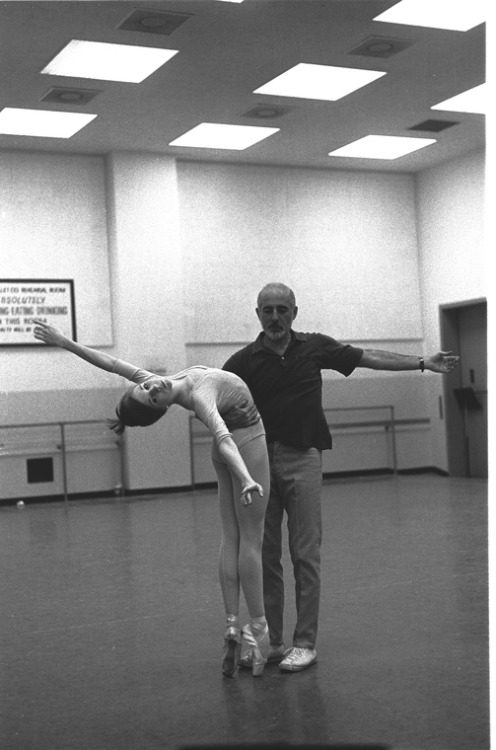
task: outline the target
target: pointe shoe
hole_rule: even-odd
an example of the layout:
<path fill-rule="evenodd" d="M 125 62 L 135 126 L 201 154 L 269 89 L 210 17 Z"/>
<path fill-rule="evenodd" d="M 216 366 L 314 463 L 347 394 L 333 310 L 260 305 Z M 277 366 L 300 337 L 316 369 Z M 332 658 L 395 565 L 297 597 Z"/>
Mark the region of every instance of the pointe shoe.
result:
<path fill-rule="evenodd" d="M 235 673 L 238 666 L 241 650 L 241 633 L 240 628 L 232 625 L 229 625 L 225 631 L 223 652 L 222 671 L 223 675 L 227 677 L 232 677 Z"/>
<path fill-rule="evenodd" d="M 251 664 L 253 677 L 257 677 L 262 676 L 269 652 L 269 634 L 267 623 L 260 632 L 254 631 L 252 626 L 249 624 L 243 627 L 242 632 L 243 637 L 251 650 Z"/>
<path fill-rule="evenodd" d="M 267 664 L 278 663 L 284 658 L 285 653 L 287 650 L 284 644 L 279 645 L 281 646 L 276 646 L 270 645 L 267 660 Z M 246 651 L 242 651 L 239 663 L 239 667 L 245 669 L 252 669 L 252 649 L 248 648 Z"/>

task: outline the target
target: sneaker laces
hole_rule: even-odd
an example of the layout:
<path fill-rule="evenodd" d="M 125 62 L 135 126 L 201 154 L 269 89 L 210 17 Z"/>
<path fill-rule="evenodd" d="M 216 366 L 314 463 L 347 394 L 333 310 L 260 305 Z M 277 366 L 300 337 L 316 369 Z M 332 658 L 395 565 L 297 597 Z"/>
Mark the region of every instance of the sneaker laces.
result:
<path fill-rule="evenodd" d="M 284 660 L 290 663 L 298 662 L 302 658 L 305 656 L 306 649 L 302 647 L 293 647 L 289 654 L 286 655 Z"/>

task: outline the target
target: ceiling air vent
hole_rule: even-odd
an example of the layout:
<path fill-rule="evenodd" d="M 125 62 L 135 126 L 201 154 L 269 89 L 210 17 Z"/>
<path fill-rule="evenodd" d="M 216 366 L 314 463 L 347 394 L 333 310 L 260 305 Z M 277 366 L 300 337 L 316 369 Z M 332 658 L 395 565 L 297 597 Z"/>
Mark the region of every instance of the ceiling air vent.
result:
<path fill-rule="evenodd" d="M 408 128 L 408 130 L 411 130 L 427 132 L 440 132 L 452 126 L 459 124 L 458 122 L 454 121 L 438 120 L 431 119 L 418 123 L 418 124 Z"/>
<path fill-rule="evenodd" d="M 101 92 L 100 90 L 90 89 L 85 89 L 62 87 L 52 87 L 44 94 L 40 101 L 56 103 L 66 105 L 85 105 Z"/>
<path fill-rule="evenodd" d="M 348 51 L 347 54 L 378 58 L 389 58 L 395 55 L 413 45 L 413 41 L 402 40 L 398 39 L 378 36 L 374 36 L 366 39 L 358 46 Z"/>
<path fill-rule="evenodd" d="M 180 26 L 192 16 L 192 14 L 177 12 L 164 12 L 153 10 L 140 9 L 135 11 L 120 24 L 117 28 L 122 30 L 147 33 L 163 35 L 167 36 L 171 34 Z"/>
<path fill-rule="evenodd" d="M 242 114 L 243 117 L 247 117 L 267 120 L 270 119 L 275 119 L 283 116 L 293 109 L 292 107 L 285 107 L 277 105 L 259 104 L 254 106 Z"/>

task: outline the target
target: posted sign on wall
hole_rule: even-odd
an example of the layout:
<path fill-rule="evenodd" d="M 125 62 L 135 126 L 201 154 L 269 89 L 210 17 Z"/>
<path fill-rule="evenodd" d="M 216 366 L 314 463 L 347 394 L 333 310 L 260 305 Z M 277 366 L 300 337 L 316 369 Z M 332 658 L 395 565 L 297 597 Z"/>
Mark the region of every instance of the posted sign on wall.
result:
<path fill-rule="evenodd" d="M 56 327 L 75 340 L 76 334 L 73 280 L 50 280 L 0 279 L 0 345 L 7 346 L 27 346 L 46 345 L 34 338 L 33 332 L 35 319 L 39 319 Z"/>

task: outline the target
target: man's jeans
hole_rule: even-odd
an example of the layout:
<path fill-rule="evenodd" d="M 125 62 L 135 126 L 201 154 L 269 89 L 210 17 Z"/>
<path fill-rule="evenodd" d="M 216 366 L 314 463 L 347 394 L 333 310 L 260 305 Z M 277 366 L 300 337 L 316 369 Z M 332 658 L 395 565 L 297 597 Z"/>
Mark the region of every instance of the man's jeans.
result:
<path fill-rule="evenodd" d="M 283 643 L 284 582 L 282 563 L 282 523 L 285 510 L 288 517 L 289 545 L 295 580 L 297 620 L 293 640 L 294 646 L 314 648 L 317 636 L 320 594 L 320 550 L 322 534 L 321 509 L 322 462 L 320 451 L 315 447 L 303 452 L 277 442 L 268 444 L 271 473 L 271 490 L 266 515 L 263 547 L 264 605 L 269 628 L 271 645 L 277 646 Z"/>

